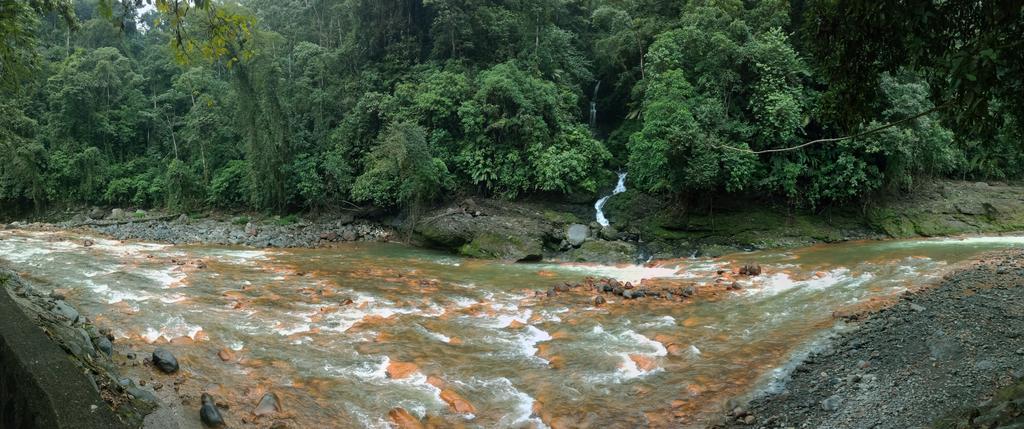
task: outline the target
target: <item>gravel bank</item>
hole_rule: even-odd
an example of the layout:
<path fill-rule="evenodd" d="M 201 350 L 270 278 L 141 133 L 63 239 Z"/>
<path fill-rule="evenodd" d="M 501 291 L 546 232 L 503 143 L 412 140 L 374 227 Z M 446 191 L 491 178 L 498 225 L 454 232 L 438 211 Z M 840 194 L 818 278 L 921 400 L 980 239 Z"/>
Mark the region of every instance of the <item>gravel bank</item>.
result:
<path fill-rule="evenodd" d="M 938 287 L 905 295 L 898 304 L 871 315 L 854 330 L 846 333 L 796 367 L 782 392 L 756 398 L 750 404 L 730 409 L 717 427 L 744 428 L 930 428 L 940 419 L 960 409 L 972 407 L 991 398 L 998 389 L 1018 383 L 1024 378 L 1024 251 L 1014 250 L 991 255 L 972 265 L 947 275 Z M 1017 414 L 1017 424 L 1024 424 L 1024 416 Z"/>

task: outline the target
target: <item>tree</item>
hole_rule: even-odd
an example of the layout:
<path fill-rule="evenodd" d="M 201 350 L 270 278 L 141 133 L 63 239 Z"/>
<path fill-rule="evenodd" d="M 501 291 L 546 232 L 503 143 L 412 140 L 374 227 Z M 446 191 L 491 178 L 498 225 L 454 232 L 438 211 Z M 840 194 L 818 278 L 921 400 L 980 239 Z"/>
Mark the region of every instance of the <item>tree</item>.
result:
<path fill-rule="evenodd" d="M 387 207 L 409 207 L 416 210 L 440 195 L 451 185 L 448 171 L 443 161 L 431 155 L 425 137 L 425 131 L 417 125 L 406 122 L 390 125 L 383 134 L 379 143 L 370 154 L 366 169 L 356 180 L 352 189 L 352 195 L 357 201 L 368 202 Z"/>
<path fill-rule="evenodd" d="M 1002 122 L 989 106 L 1000 102 L 1000 110 L 1015 117 L 1018 124 L 1024 117 L 1024 102 L 1019 95 L 1024 87 L 1024 23 L 1024 9 L 1018 1 L 878 1 L 862 0 L 848 1 L 816 0 L 808 2 L 805 22 L 807 43 L 824 78 L 830 83 L 828 111 L 845 124 L 855 123 L 870 116 L 884 95 L 880 82 L 884 73 L 896 73 L 905 68 L 922 75 L 929 84 L 933 104 L 940 106 L 950 105 L 952 116 L 959 124 L 977 129 L 986 124 Z"/>

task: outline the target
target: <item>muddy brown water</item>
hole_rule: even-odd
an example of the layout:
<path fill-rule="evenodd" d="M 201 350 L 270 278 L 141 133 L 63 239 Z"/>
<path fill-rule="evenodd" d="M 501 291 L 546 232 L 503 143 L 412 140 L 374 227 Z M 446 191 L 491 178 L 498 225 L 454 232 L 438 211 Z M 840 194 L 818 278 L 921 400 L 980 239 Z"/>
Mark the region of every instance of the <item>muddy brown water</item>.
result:
<path fill-rule="evenodd" d="M 657 261 L 645 266 L 605 266 L 570 264 L 515 264 L 465 259 L 395 244 L 353 244 L 331 249 L 248 249 L 213 246 L 182 246 L 120 241 L 68 233 L 0 231 L 0 258 L 45 288 L 63 288 L 71 302 L 115 333 L 120 350 L 150 351 L 159 344 L 177 354 L 194 392 L 211 391 L 229 405 L 228 420 L 238 426 L 266 391 L 282 398 L 285 419 L 294 427 L 390 427 L 389 411 L 397 407 L 448 426 L 483 427 L 686 427 L 698 427 L 730 397 L 767 385 L 792 354 L 835 324 L 833 313 L 874 304 L 939 278 L 950 265 L 987 251 L 1024 246 L 1024 236 L 849 243 L 730 255 L 722 258 Z M 684 302 L 642 300 L 594 306 L 586 293 L 574 292 L 547 299 L 534 293 L 562 282 L 576 282 L 587 275 L 615 277 L 623 281 L 672 282 L 697 285 L 697 296 Z M 756 278 L 736 278 L 742 290 L 726 290 L 718 272 L 749 262 L 761 263 L 766 273 Z"/>

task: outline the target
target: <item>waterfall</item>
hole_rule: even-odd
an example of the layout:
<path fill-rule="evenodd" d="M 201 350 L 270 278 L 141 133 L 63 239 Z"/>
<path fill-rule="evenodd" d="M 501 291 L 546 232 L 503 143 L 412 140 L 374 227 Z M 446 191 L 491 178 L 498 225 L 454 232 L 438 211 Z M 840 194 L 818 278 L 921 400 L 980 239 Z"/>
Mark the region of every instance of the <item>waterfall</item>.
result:
<path fill-rule="evenodd" d="M 616 186 L 610 195 L 604 196 L 595 203 L 596 215 L 596 220 L 601 226 L 605 227 L 610 225 L 603 212 L 603 208 L 609 198 L 626 191 L 625 182 L 628 173 L 622 172 L 618 174 L 618 181 Z"/>
<path fill-rule="evenodd" d="M 596 127 L 597 111 L 597 105 L 596 101 L 599 90 L 600 89 L 601 81 L 597 81 L 597 82 L 594 88 L 590 104 L 590 108 L 589 125 L 592 130 Z"/>

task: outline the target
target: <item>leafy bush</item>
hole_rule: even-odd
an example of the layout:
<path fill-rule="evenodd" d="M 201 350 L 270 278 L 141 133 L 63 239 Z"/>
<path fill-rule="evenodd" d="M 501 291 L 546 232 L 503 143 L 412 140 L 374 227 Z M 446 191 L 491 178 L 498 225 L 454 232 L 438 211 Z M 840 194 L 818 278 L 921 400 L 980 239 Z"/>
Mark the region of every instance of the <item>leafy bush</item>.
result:
<path fill-rule="evenodd" d="M 352 195 L 357 201 L 368 202 L 387 207 L 419 207 L 441 195 L 443 191 L 451 186 L 449 174 L 444 162 L 432 156 L 428 148 L 423 128 L 415 124 L 407 122 L 392 125 L 384 132 L 380 141 L 369 156 L 365 172 L 357 178 L 352 189 Z"/>

